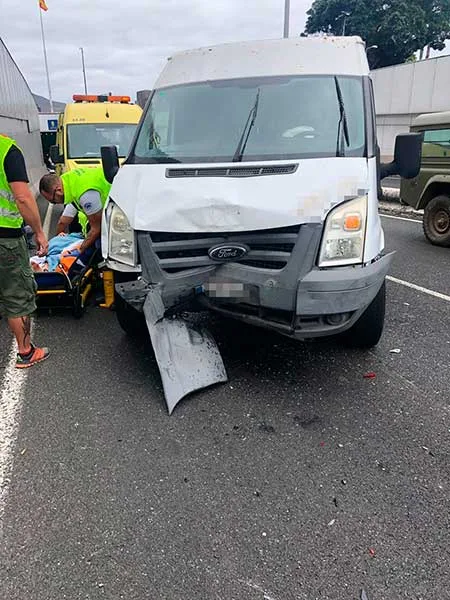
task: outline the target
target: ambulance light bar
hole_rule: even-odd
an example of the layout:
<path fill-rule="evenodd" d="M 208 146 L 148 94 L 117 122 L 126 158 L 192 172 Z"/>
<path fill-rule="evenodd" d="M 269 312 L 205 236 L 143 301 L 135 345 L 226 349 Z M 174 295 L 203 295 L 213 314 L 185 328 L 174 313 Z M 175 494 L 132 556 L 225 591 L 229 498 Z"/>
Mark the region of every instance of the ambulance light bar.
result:
<path fill-rule="evenodd" d="M 73 100 L 75 103 L 80 102 L 109 102 L 130 103 L 132 99 L 128 96 L 117 96 L 95 95 L 79 95 L 75 94 L 77 95 L 73 95 Z"/>

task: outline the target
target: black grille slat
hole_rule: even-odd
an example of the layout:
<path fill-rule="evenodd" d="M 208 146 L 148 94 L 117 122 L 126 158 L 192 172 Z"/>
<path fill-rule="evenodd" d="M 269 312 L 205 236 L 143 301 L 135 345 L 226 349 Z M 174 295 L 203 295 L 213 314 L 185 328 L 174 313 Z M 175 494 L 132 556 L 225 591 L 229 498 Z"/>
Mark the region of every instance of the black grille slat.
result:
<path fill-rule="evenodd" d="M 208 255 L 208 250 L 215 245 L 225 243 L 242 243 L 249 247 L 249 253 L 236 262 L 244 265 L 262 269 L 273 269 L 280 270 L 286 266 L 297 241 L 300 225 L 282 228 L 264 230 L 221 233 L 186 233 L 154 232 L 150 233 L 153 249 L 163 270 L 171 274 L 201 267 L 217 265 Z"/>
<path fill-rule="evenodd" d="M 288 164 L 268 166 L 248 166 L 218 167 L 187 168 L 183 169 L 177 168 L 172 168 L 166 169 L 166 178 L 181 178 L 204 177 L 252 177 L 278 175 L 286 175 L 295 173 L 298 168 L 298 163 Z"/>
<path fill-rule="evenodd" d="M 159 260 L 160 265 L 163 270 L 168 269 L 174 269 L 178 268 L 182 269 L 209 266 L 216 264 L 207 256 L 185 257 L 187 256 L 181 257 L 167 258 Z"/>
<path fill-rule="evenodd" d="M 287 262 L 290 256 L 289 252 L 266 251 L 256 250 L 251 250 L 242 260 L 249 261 L 255 260 L 256 261 L 265 260 L 272 261 Z"/>
<path fill-rule="evenodd" d="M 240 264 L 251 267 L 262 269 L 279 270 L 283 268 L 287 265 L 287 262 L 263 261 L 259 260 L 255 261 L 251 261 L 245 259 L 240 261 Z"/>

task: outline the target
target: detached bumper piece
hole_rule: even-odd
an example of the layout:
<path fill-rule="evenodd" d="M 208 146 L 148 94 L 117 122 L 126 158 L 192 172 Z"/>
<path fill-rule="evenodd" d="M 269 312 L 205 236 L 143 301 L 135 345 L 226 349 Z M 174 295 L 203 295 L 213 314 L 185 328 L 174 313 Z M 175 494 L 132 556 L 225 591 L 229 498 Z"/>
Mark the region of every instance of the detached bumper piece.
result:
<path fill-rule="evenodd" d="M 195 322 L 195 317 L 176 316 L 172 318 L 163 317 L 165 311 L 161 296 L 158 290 L 153 288 L 148 293 L 143 308 L 147 325 L 160 372 L 169 414 L 171 414 L 178 402 L 187 395 L 197 390 L 219 383 L 226 382 L 228 378 L 220 353 L 215 341 L 206 328 Z"/>

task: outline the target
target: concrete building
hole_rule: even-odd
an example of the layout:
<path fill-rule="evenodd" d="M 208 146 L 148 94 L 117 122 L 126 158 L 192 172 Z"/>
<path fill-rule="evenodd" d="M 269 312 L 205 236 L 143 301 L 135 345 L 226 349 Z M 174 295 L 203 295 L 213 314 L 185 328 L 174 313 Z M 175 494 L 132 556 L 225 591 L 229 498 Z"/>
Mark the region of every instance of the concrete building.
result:
<path fill-rule="evenodd" d="M 378 137 L 382 157 L 388 159 L 392 157 L 396 134 L 408 132 L 413 119 L 420 114 L 444 111 L 450 110 L 450 55 L 412 63 L 404 64 L 372 71 L 371 75 L 374 85 L 377 117 Z"/>
<path fill-rule="evenodd" d="M 39 179 L 45 170 L 43 161 L 38 110 L 31 92 L 23 76 L 0 37 L 0 132 L 15 139 L 25 155 L 30 182 L 35 190 Z"/>

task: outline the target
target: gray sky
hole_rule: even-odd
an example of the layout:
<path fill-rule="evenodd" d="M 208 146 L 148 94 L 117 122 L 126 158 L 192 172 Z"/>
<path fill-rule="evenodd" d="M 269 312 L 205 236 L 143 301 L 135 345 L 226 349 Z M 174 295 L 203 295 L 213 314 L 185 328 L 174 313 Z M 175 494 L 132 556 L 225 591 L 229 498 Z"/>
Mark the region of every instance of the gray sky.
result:
<path fill-rule="evenodd" d="M 79 47 L 84 46 L 89 93 L 129 94 L 134 98 L 137 90 L 151 88 L 167 57 L 179 50 L 224 42 L 283 37 L 284 0 L 47 0 L 48 12 L 43 12 L 53 99 L 66 102 L 71 100 L 72 93 L 84 93 L 84 88 Z M 41 41 L 38 0 L 0 0 L 0 34 L 34 93 L 48 96 Z M 303 30 L 307 12 L 313 0 L 291 0 L 291 35 L 297 35 Z"/>

